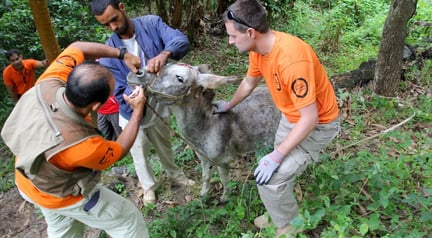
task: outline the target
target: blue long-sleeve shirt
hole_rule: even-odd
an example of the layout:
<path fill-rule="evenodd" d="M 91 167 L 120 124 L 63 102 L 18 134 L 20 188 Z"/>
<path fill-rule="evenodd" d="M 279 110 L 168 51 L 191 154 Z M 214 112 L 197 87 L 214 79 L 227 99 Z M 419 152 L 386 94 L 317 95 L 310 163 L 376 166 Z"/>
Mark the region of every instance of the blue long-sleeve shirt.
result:
<path fill-rule="evenodd" d="M 187 54 L 190 44 L 187 36 L 178 30 L 172 28 L 165 23 L 159 16 L 151 15 L 148 15 L 132 19 L 135 33 L 135 38 L 144 53 L 141 57 L 143 62 L 147 62 L 164 50 L 173 52 L 170 57 L 175 60 L 179 60 Z M 127 84 L 127 75 L 130 71 L 126 64 L 121 60 L 113 58 L 100 58 L 99 63 L 110 69 L 115 78 L 115 87 L 114 94 L 120 105 L 119 110 L 120 115 L 129 120 L 133 111 L 123 98 L 123 94 L 131 95 L 132 89 Z M 166 106 L 161 105 L 152 98 L 148 98 L 147 103 L 151 105 L 161 116 L 167 116 L 170 115 Z M 116 33 L 113 33 L 107 41 L 106 44 L 114 47 L 119 47 L 124 46 L 122 41 Z M 155 117 L 155 116 L 147 110 L 144 119 L 144 126 L 150 126 Z"/>

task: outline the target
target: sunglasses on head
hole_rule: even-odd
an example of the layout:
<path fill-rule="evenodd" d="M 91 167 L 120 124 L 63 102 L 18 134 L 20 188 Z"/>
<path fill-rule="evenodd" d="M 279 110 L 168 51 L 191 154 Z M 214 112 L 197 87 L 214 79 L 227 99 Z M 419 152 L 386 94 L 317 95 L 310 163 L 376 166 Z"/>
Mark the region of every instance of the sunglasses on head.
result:
<path fill-rule="evenodd" d="M 251 25 L 247 23 L 235 16 L 233 12 L 229 9 L 227 11 L 227 16 L 229 20 L 232 20 L 236 22 L 251 28 L 254 28 Z"/>

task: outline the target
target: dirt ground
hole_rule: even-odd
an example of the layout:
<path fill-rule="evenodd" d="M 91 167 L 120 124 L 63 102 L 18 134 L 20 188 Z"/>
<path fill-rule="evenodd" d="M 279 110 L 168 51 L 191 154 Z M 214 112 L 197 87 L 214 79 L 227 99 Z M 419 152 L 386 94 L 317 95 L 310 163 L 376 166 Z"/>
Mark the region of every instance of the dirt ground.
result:
<path fill-rule="evenodd" d="M 0 200 L 0 234 L 2 238 L 10 237 L 35 238 L 43 237 L 47 237 L 46 232 L 46 224 L 43 218 L 39 216 L 39 215 L 33 205 L 26 202 L 22 199 L 17 190 L 15 186 L 7 192 L 1 195 Z"/>

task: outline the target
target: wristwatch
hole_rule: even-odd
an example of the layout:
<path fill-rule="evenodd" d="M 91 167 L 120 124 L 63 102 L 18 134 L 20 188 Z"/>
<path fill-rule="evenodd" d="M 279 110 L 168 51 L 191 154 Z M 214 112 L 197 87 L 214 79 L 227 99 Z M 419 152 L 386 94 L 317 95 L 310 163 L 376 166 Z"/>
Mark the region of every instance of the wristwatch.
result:
<path fill-rule="evenodd" d="M 125 53 L 127 52 L 127 48 L 124 46 L 120 46 L 122 47 L 119 47 L 120 52 L 118 58 L 118 59 L 123 60 L 124 58 Z"/>

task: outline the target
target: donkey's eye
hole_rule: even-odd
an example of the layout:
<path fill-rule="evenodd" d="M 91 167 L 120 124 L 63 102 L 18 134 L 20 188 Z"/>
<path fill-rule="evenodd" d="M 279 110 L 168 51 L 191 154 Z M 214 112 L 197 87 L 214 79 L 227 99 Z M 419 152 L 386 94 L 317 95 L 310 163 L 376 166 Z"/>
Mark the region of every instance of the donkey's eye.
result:
<path fill-rule="evenodd" d="M 184 78 L 182 76 L 178 75 L 176 75 L 176 79 L 179 81 L 177 82 L 184 83 Z"/>

